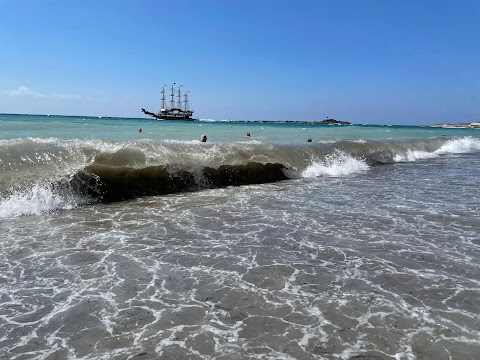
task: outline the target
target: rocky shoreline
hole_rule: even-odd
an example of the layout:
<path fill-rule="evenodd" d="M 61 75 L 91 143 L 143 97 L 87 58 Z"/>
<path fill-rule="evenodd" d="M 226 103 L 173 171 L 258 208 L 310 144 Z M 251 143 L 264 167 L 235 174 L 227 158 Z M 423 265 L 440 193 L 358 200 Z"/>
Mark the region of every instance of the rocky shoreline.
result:
<path fill-rule="evenodd" d="M 445 123 L 441 124 L 436 124 L 432 126 L 438 127 L 449 128 L 480 128 L 480 122 L 474 122 L 470 123 L 466 123 L 452 124 Z"/>
<path fill-rule="evenodd" d="M 326 124 L 347 125 L 353 125 L 353 123 L 345 121 L 336 120 L 334 119 L 329 118 L 322 121 L 314 121 L 292 120 L 228 120 L 228 122 L 236 122 L 257 123 L 285 123 L 306 124 Z"/>

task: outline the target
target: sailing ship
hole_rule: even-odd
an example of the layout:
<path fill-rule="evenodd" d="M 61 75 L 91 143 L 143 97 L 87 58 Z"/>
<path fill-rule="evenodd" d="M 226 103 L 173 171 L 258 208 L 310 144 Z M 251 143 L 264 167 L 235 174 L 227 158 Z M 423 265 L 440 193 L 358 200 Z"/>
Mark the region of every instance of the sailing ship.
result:
<path fill-rule="evenodd" d="M 173 83 L 171 89 L 170 99 L 168 108 L 165 96 L 165 86 L 163 86 L 162 93 L 162 105 L 160 111 L 157 113 L 153 113 L 148 111 L 143 108 L 141 109 L 144 114 L 151 116 L 159 120 L 176 120 L 193 121 L 192 114 L 193 116 L 193 111 L 189 109 L 188 95 L 189 91 L 185 91 L 183 95 L 183 101 L 182 98 L 182 94 L 181 89 L 182 85 L 178 86 L 178 90 L 176 92 L 174 86 L 177 83 Z M 175 96 L 178 99 L 175 102 Z"/>

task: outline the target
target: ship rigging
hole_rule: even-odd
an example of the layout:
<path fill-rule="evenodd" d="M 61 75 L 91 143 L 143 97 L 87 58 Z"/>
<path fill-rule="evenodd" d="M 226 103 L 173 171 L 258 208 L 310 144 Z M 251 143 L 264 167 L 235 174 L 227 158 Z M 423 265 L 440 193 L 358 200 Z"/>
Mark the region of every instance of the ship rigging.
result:
<path fill-rule="evenodd" d="M 165 96 L 165 86 L 163 86 L 162 91 L 162 103 L 160 111 L 157 113 L 153 113 L 148 111 L 143 108 L 141 109 L 144 114 L 151 116 L 159 120 L 181 120 L 192 121 L 193 111 L 189 107 L 189 91 L 185 91 L 182 97 L 182 93 L 181 89 L 183 85 L 179 85 L 177 91 L 175 88 L 176 83 L 173 83 L 170 90 L 171 90 L 169 105 L 171 105 L 168 108 Z M 177 99 L 175 102 L 175 96 Z"/>

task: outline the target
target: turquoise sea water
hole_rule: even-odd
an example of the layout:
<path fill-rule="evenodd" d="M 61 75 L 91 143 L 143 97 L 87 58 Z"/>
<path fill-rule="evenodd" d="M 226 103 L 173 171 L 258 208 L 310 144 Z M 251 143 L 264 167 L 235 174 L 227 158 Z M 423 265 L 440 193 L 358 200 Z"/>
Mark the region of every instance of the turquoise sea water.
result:
<path fill-rule="evenodd" d="M 479 137 L 480 130 L 476 129 L 452 128 L 445 128 L 425 126 L 365 125 L 361 124 L 349 125 L 328 125 L 308 123 L 236 122 L 218 121 L 160 121 L 143 118 L 112 118 L 104 119 L 96 117 L 31 115 L 14 115 L 0 114 L 1 132 L 1 139 L 14 139 L 20 137 L 52 137 L 60 139 L 98 139 L 115 141 L 138 140 L 144 138 L 161 141 L 168 140 L 178 140 L 185 141 L 198 140 L 202 134 L 207 134 L 209 142 L 235 142 L 251 140 L 255 140 L 267 143 L 281 143 L 298 144 L 305 143 L 308 137 L 316 141 L 356 140 L 360 139 L 385 140 L 420 139 L 443 136 L 455 137 L 472 136 Z M 245 138 L 247 131 L 253 136 L 249 139 Z M 141 134 L 137 133 L 139 128 L 143 130 Z"/>
<path fill-rule="evenodd" d="M 421 359 L 479 359 L 480 307 L 480 130 L 410 126 L 328 125 L 293 123 L 167 122 L 139 119 L 17 115 L 2 114 L 0 122 L 0 359 Z M 198 140 L 203 133 L 209 137 L 205 144 Z"/>

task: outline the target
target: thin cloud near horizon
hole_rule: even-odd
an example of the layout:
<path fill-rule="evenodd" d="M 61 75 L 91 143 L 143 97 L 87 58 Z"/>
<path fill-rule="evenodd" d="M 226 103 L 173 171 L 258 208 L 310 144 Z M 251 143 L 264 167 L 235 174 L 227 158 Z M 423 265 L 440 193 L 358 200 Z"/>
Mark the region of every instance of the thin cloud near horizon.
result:
<path fill-rule="evenodd" d="M 27 96 L 47 98 L 66 99 L 78 99 L 79 101 L 83 97 L 79 95 L 61 94 L 55 93 L 49 94 L 45 94 L 35 91 L 31 89 L 26 86 L 21 85 L 18 89 L 2 91 L 1 94 L 12 97 L 23 96 Z"/>
<path fill-rule="evenodd" d="M 2 95 L 10 96 L 14 97 L 15 96 L 43 96 L 43 95 L 39 93 L 32 90 L 25 86 L 19 86 L 19 88 L 15 90 L 6 90 L 1 92 Z"/>
<path fill-rule="evenodd" d="M 12 97 L 28 96 L 41 98 L 52 99 L 78 100 L 85 100 L 89 101 L 100 100 L 106 102 L 110 102 L 110 99 L 96 99 L 90 96 L 86 96 L 67 94 L 54 93 L 46 94 L 35 91 L 27 87 L 28 86 L 21 85 L 18 89 L 1 91 L 0 94 L 1 95 Z"/>

